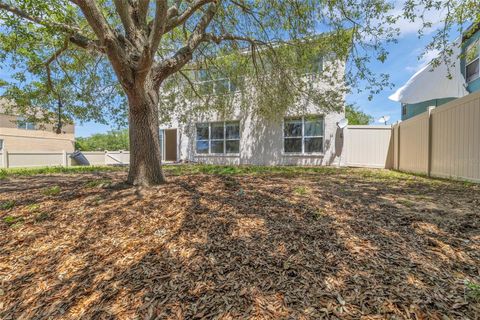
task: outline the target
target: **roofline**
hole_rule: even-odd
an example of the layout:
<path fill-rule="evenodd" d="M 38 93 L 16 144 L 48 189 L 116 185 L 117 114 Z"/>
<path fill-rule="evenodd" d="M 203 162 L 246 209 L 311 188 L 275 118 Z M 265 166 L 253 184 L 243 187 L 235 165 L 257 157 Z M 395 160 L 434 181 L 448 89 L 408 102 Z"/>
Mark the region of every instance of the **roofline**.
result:
<path fill-rule="evenodd" d="M 462 43 L 466 41 L 471 38 L 474 34 L 480 30 L 480 21 L 474 23 L 468 27 L 466 31 L 463 33 L 462 38 Z"/>

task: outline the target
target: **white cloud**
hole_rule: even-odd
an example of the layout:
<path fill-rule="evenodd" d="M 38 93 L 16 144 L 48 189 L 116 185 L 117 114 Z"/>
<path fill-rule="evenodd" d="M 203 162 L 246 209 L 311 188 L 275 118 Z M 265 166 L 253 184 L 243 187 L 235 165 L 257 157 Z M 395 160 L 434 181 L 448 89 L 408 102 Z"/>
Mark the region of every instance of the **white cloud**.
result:
<path fill-rule="evenodd" d="M 418 34 L 419 30 L 423 29 L 423 23 L 431 23 L 431 26 L 422 30 L 423 34 L 429 34 L 433 32 L 441 25 L 444 18 L 445 14 L 444 10 L 431 10 L 423 12 L 423 8 L 418 8 L 416 11 L 417 16 L 413 22 L 403 17 L 404 11 L 403 7 L 404 5 L 404 1 L 396 1 L 395 8 L 389 14 L 400 17 L 395 24 L 394 27 L 398 28 L 400 32 L 400 37 L 406 36 L 412 34 Z M 424 16 L 422 20 L 419 16 L 423 13 Z"/>
<path fill-rule="evenodd" d="M 413 66 L 409 66 L 405 67 L 405 70 L 411 73 L 415 73 L 416 72 L 424 67 L 440 54 L 440 51 L 436 49 L 428 51 L 419 59 L 417 64 Z M 414 51 L 414 53 L 417 57 L 419 55 L 422 49 L 418 49 Z"/>

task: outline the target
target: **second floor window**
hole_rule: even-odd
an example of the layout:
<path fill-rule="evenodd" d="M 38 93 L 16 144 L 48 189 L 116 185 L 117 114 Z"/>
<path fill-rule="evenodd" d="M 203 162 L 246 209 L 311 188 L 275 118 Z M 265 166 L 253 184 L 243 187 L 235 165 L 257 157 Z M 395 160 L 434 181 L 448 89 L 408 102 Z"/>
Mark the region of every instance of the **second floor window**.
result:
<path fill-rule="evenodd" d="M 234 82 L 223 75 L 213 72 L 212 74 L 207 70 L 202 69 L 196 72 L 196 81 L 199 88 L 200 94 L 205 95 L 219 95 L 226 94 L 230 92 L 234 92 L 238 89 Z"/>
<path fill-rule="evenodd" d="M 30 122 L 24 118 L 22 117 L 18 117 L 17 120 L 17 127 L 18 129 L 31 130 L 36 130 L 36 124 L 32 122 Z"/>
<path fill-rule="evenodd" d="M 0 140 L 0 151 L 4 150 L 3 149 L 4 142 L 1 138 Z"/>
<path fill-rule="evenodd" d="M 480 40 L 479 42 L 478 40 L 468 46 L 465 53 L 465 63 L 466 61 L 465 70 L 465 75 L 466 81 L 467 83 L 472 81 L 478 78 L 479 76 L 479 52 Z"/>
<path fill-rule="evenodd" d="M 196 154 L 238 154 L 240 147 L 240 128 L 239 121 L 230 121 L 226 122 L 221 122 L 199 123 L 196 126 Z"/>
<path fill-rule="evenodd" d="M 284 152 L 294 154 L 302 154 L 323 153 L 324 135 L 324 116 L 307 116 L 305 117 L 286 118 L 284 121 Z"/>

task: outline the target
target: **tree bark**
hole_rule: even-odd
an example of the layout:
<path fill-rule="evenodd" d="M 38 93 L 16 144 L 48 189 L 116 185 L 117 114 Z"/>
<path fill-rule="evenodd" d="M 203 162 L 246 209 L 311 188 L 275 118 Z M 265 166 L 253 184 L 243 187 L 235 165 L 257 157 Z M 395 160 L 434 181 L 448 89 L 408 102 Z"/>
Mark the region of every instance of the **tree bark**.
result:
<path fill-rule="evenodd" d="M 129 102 L 129 130 L 130 152 L 130 167 L 127 182 L 132 185 L 147 186 L 162 184 L 165 180 L 161 166 L 161 155 L 159 135 L 158 104 L 159 100 L 158 95 L 158 89 L 143 89 L 148 86 L 143 85 L 139 88 L 135 88 L 127 94 Z"/>

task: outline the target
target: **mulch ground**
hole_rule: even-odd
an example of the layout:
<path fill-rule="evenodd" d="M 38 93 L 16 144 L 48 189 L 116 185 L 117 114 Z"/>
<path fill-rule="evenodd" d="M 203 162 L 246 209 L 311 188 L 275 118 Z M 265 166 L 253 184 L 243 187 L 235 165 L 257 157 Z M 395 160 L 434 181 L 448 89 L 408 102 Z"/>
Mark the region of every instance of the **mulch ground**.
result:
<path fill-rule="evenodd" d="M 480 319 L 480 303 L 470 295 L 465 282 L 480 283 L 480 186 L 418 178 L 376 178 L 376 171 L 340 170 L 334 173 L 249 175 L 190 175 L 170 176 L 168 184 L 148 190 L 111 185 L 125 178 L 124 172 L 24 177 L 0 181 L 0 235 L 0 319 L 328 319 Z"/>

